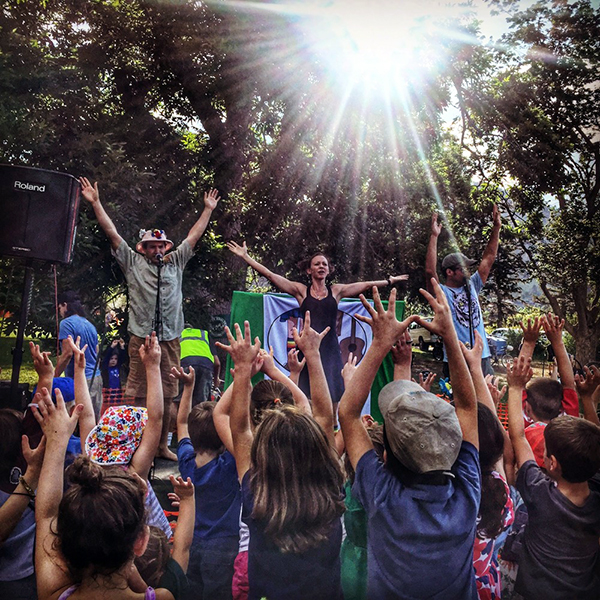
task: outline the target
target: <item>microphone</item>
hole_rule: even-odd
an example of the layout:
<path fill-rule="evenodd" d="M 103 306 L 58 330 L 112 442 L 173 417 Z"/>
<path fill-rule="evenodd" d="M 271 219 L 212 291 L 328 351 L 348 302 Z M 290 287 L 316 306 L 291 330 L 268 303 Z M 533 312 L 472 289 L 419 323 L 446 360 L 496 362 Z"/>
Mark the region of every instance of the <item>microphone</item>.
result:
<path fill-rule="evenodd" d="M 157 262 L 158 260 L 159 265 L 162 265 L 164 259 L 163 254 L 159 253 L 156 256 Z"/>

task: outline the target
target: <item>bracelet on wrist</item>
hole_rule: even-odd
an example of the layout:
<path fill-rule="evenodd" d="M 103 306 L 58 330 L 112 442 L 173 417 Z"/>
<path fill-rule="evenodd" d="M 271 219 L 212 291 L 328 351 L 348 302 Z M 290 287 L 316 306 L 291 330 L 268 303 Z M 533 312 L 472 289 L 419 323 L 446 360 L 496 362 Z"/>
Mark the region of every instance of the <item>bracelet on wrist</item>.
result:
<path fill-rule="evenodd" d="M 29 484 L 22 475 L 19 478 L 19 483 L 23 486 L 27 493 L 31 498 L 35 499 L 36 496 L 35 491 Z"/>
<path fill-rule="evenodd" d="M 393 286 L 394 285 L 392 281 L 391 276 L 389 276 L 387 280 L 388 284 L 391 286 Z"/>

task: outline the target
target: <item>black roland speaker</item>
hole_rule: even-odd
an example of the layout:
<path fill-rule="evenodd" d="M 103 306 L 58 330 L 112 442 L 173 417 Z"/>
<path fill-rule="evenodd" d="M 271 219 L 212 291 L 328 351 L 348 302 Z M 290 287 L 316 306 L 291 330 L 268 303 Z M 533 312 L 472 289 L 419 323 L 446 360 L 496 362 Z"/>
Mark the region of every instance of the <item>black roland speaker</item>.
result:
<path fill-rule="evenodd" d="M 0 256 L 24 257 L 52 262 L 69 263 L 72 258 L 79 207 L 80 185 L 76 178 L 64 173 L 22 166 L 0 165 Z"/>

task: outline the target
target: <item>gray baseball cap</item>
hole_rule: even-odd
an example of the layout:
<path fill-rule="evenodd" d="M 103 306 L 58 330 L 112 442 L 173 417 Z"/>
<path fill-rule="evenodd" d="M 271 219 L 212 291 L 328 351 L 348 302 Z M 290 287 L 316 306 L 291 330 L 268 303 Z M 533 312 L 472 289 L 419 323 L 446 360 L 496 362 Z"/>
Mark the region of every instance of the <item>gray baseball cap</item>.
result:
<path fill-rule="evenodd" d="M 379 394 L 378 404 L 384 420 L 386 437 L 393 453 L 402 464 L 413 472 L 421 474 L 433 471 L 450 471 L 458 456 L 463 439 L 461 429 L 454 407 L 447 402 L 426 391 L 414 382 L 406 380 L 397 380 L 386 385 Z"/>
<path fill-rule="evenodd" d="M 460 266 L 465 267 L 471 267 L 478 263 L 477 261 L 469 258 L 461 253 L 457 252 L 446 255 L 442 261 L 441 267 L 444 271 L 448 268 L 454 268 Z"/>

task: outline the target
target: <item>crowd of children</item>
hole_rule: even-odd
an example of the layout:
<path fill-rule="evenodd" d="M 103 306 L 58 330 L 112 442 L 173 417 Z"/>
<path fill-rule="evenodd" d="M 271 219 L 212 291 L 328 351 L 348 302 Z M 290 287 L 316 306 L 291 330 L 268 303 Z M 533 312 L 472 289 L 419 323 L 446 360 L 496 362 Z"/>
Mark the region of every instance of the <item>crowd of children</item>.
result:
<path fill-rule="evenodd" d="M 284 374 L 245 323 L 227 331 L 229 345 L 220 345 L 234 360 L 233 382 L 218 402 L 202 402 L 192 408 L 195 369 L 174 368 L 171 375 L 184 386 L 177 417 L 179 477 L 171 477 L 173 501 L 180 515 L 173 535 L 148 477 L 160 441 L 164 407 L 160 366 L 161 348 L 154 334 L 139 348 L 147 383 L 146 406 L 112 406 L 97 420 L 87 386 L 85 346 L 69 337 L 66 342 L 74 360 L 74 401 L 69 401 L 53 383 L 54 369 L 47 353 L 30 344 L 39 383 L 34 399 L 26 414 L 0 409 L 0 597 L 14 599 L 122 599 L 240 600 L 441 598 L 451 600 L 514 598 L 562 600 L 599 598 L 600 493 L 596 481 L 600 465 L 600 426 L 597 413 L 600 372 L 594 367 L 575 377 L 562 337 L 563 323 L 552 314 L 523 324 L 524 340 L 519 356 L 507 370 L 507 389 L 482 372 L 483 339 L 476 333 L 473 347 L 466 347 L 457 337 L 447 299 L 437 281 L 431 280 L 431 293 L 421 290 L 434 314 L 432 321 L 413 315 L 399 323 L 395 314 L 396 290 L 391 292 L 386 310 L 375 287 L 372 304 L 360 297 L 369 317 L 356 316 L 372 328 L 373 341 L 359 364 L 351 357 L 341 373 L 346 387 L 339 406 L 339 432 L 320 352 L 321 342 L 329 329 L 314 331 L 307 311 L 302 330 L 292 332 L 304 360 L 290 354 L 291 378 Z M 412 352 L 407 327 L 416 321 L 444 340 L 453 394 L 452 403 L 430 392 L 431 377 L 414 382 L 411 371 Z M 532 378 L 531 355 L 542 327 L 553 348 L 560 379 Z M 383 424 L 362 413 L 378 369 L 390 351 L 394 362 L 394 379 L 380 391 L 377 400 Z M 307 396 L 295 383 L 302 368 L 308 370 L 311 393 Z M 496 412 L 508 389 L 508 433 Z M 118 358 L 108 359 L 105 368 L 118 370 Z M 261 371 L 267 378 L 253 386 L 252 378 Z"/>

